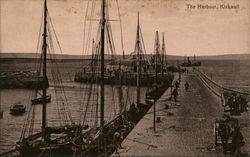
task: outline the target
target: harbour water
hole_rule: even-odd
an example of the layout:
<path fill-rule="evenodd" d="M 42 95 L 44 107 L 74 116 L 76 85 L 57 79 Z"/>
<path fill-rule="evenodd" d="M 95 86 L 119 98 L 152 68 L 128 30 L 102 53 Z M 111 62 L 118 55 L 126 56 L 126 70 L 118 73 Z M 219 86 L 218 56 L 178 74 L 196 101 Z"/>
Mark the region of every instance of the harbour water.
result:
<path fill-rule="evenodd" d="M 212 79 L 221 85 L 225 87 L 226 87 L 244 92 L 246 92 L 250 93 L 250 73 L 249 68 L 250 70 L 250 64 L 249 60 L 215 60 L 213 61 L 210 60 L 206 61 L 202 61 L 202 67 L 199 69 L 201 70 L 207 74 L 207 76 L 212 77 Z"/>
<path fill-rule="evenodd" d="M 34 90 L 16 89 L 5 89 L 1 90 L 2 96 L 2 108 L 4 112 L 3 119 L 0 119 L 0 154 L 10 149 L 19 139 L 21 135 L 22 130 L 24 126 L 24 122 L 29 110 L 30 102 L 30 98 Z M 80 110 L 80 103 L 86 103 L 86 99 L 85 102 L 82 97 L 88 91 L 84 91 L 80 93 L 80 84 L 74 84 L 74 89 L 72 86 L 64 89 L 67 97 L 67 101 L 74 122 L 78 124 L 80 115 L 82 113 L 86 110 L 86 106 L 83 106 L 82 110 Z M 119 112 L 118 87 L 106 86 L 105 89 L 105 112 L 105 120 L 109 121 L 119 113 Z M 53 87 L 48 88 L 48 92 L 51 96 L 51 102 L 47 106 L 47 111 L 48 115 L 47 119 L 48 121 L 48 126 L 59 126 L 63 119 L 59 118 L 58 110 L 64 110 L 61 108 L 58 109 L 58 105 L 62 105 L 63 102 L 59 100 L 56 100 L 56 95 Z M 16 116 L 9 114 L 9 109 L 11 105 L 18 102 L 20 102 L 26 106 L 26 112 L 24 115 Z M 39 131 L 41 127 L 41 113 L 42 115 L 41 105 L 35 105 L 35 111 L 34 132 Z M 128 88 L 124 86 L 123 91 L 129 90 L 129 97 L 126 92 L 123 96 L 127 97 L 127 100 L 124 99 L 125 103 L 127 106 L 135 100 L 136 96 L 136 92 L 135 87 Z M 90 100 L 87 116 L 86 122 L 90 123 L 94 121 L 95 110 L 94 108 L 97 102 Z M 142 89 L 141 98 L 143 101 L 144 99 L 146 89 Z M 92 107 L 92 103 L 94 103 Z"/>

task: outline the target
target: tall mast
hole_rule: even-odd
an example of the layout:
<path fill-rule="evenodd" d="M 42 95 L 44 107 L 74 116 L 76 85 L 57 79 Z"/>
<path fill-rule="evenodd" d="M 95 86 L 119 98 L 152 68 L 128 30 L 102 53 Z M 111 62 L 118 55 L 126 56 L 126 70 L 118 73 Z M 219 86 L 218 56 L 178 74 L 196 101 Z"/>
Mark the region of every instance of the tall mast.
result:
<path fill-rule="evenodd" d="M 155 48 L 154 51 L 155 49 L 155 81 L 154 79 L 155 83 L 154 83 L 155 85 L 154 87 L 156 91 L 154 92 L 157 92 L 158 88 L 157 90 L 157 60 L 160 49 L 159 51 L 160 48 L 159 39 L 158 31 L 156 31 L 155 46 L 154 44 Z M 153 127 L 155 133 L 156 130 L 156 125 L 155 120 L 156 116 L 155 112 L 156 108 L 155 104 L 156 106 L 155 102 L 156 104 L 156 94 L 155 94 L 154 98 L 154 102 L 153 107 L 154 107 L 153 114 L 154 112 L 153 117 Z"/>
<path fill-rule="evenodd" d="M 105 27 L 106 23 L 105 14 L 106 1 L 104 0 L 102 0 L 102 4 L 101 9 L 102 9 L 101 26 L 101 37 L 100 41 L 101 47 L 100 46 L 101 60 L 101 82 L 100 80 L 101 87 L 100 92 L 101 96 L 100 103 L 100 125 L 103 130 L 104 124 L 104 57 L 105 51 L 104 53 L 105 49 Z"/>
<path fill-rule="evenodd" d="M 95 42 L 93 38 L 92 45 L 92 55 L 91 62 L 93 67 L 93 63 L 95 52 L 94 53 L 95 50 Z"/>
<path fill-rule="evenodd" d="M 44 3 L 44 22 L 43 39 L 43 47 L 42 45 L 43 53 L 43 84 L 42 95 L 44 102 L 43 100 L 42 109 L 42 130 L 44 133 L 46 126 L 46 100 L 45 102 L 47 92 L 47 88 L 45 84 L 47 81 L 47 74 L 46 67 L 47 51 L 47 40 L 46 42 L 47 34 L 47 0 L 45 0 Z M 45 134 L 44 135 L 45 137 Z"/>
<path fill-rule="evenodd" d="M 164 36 L 164 32 L 161 34 L 163 35 L 162 38 L 162 61 L 161 59 L 162 63 L 161 62 L 162 66 L 161 64 L 161 70 L 162 76 L 162 78 L 164 74 L 163 69 L 165 58 L 165 43 Z"/>
<path fill-rule="evenodd" d="M 157 75 L 157 60 L 159 53 L 160 49 L 159 51 L 160 48 L 159 43 L 159 38 L 158 31 L 156 31 L 155 47 L 155 81 L 157 84 L 157 78 L 158 80 Z"/>
<path fill-rule="evenodd" d="M 123 59 L 125 59 L 124 49 L 123 52 Z"/>
<path fill-rule="evenodd" d="M 139 11 L 138 14 L 138 21 L 137 30 L 136 39 L 136 43 L 135 52 L 137 49 L 137 98 L 136 100 L 137 104 L 140 104 L 140 75 L 141 69 L 140 65 L 141 65 L 140 61 L 141 57 L 140 52 L 140 31 L 139 16 Z"/>
<path fill-rule="evenodd" d="M 0 115 L 1 113 L 1 90 L 0 92 Z"/>

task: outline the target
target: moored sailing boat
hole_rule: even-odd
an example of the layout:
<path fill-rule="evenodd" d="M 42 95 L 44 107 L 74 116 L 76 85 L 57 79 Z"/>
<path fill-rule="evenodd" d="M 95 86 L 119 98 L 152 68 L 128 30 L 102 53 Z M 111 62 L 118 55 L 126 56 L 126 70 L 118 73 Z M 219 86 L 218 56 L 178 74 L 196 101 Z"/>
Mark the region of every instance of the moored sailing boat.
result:
<path fill-rule="evenodd" d="M 100 125 L 92 128 L 88 131 L 84 132 L 73 140 L 73 144 L 75 151 L 74 156 L 78 157 L 87 156 L 100 156 L 98 155 L 110 156 L 126 137 L 138 122 L 146 113 L 150 109 L 151 104 L 144 104 L 140 102 L 140 84 L 141 62 L 141 51 L 142 47 L 138 28 L 137 31 L 135 49 L 137 56 L 136 58 L 137 62 L 137 96 L 136 103 L 132 103 L 129 110 L 125 109 L 119 111 L 121 112 L 113 119 L 109 122 L 105 124 L 104 115 L 105 111 L 104 109 L 105 105 L 104 86 L 104 58 L 105 50 L 104 39 L 105 23 L 107 20 L 105 14 L 105 10 L 106 4 L 105 0 L 102 0 L 102 14 L 101 23 L 102 25 L 100 41 L 101 41 L 100 48 L 101 62 L 100 67 L 101 71 L 100 79 L 101 77 L 100 84 L 100 90 L 98 95 L 100 95 Z"/>
<path fill-rule="evenodd" d="M 156 31 L 155 42 L 154 49 L 154 53 L 153 60 L 155 73 L 154 78 L 154 83 L 156 87 L 150 89 L 146 94 L 146 98 L 149 99 L 159 99 L 168 87 L 170 86 L 174 76 L 171 74 L 166 72 L 166 70 L 164 67 L 166 66 L 165 49 L 165 44 L 164 35 L 163 33 L 162 42 L 162 50 L 160 50 L 160 46 L 159 37 L 158 31 Z M 160 51 L 162 51 L 161 54 L 160 56 Z M 158 74 L 161 72 L 161 75 Z M 152 83 L 151 85 L 153 85 Z"/>
<path fill-rule="evenodd" d="M 138 20 L 136 36 L 135 48 L 134 52 L 136 53 L 137 57 L 136 56 L 137 64 L 137 78 L 136 82 L 137 86 L 137 94 L 136 103 L 132 103 L 130 106 L 130 110 L 128 112 L 128 119 L 136 124 L 138 123 L 140 119 L 144 116 L 151 106 L 153 104 L 145 104 L 141 103 L 140 99 L 141 95 L 140 89 L 141 85 L 141 75 L 142 67 L 141 69 L 142 63 L 142 57 L 143 51 L 141 37 L 142 37 L 140 33 L 141 33 L 140 27 L 139 16 L 139 12 L 138 14 Z"/>
<path fill-rule="evenodd" d="M 104 72 L 104 84 L 115 85 L 129 85 L 136 86 L 137 74 L 136 68 L 137 66 L 136 52 L 133 52 L 125 58 L 123 54 L 123 58 L 119 60 L 118 57 L 114 56 L 114 52 L 112 55 L 106 54 L 105 55 L 110 57 L 111 55 L 111 60 L 107 57 L 105 58 L 104 67 L 105 71 Z M 92 62 L 82 67 L 81 66 L 81 71 L 76 72 L 74 79 L 75 82 L 88 83 L 96 83 L 94 82 L 100 83 L 100 77 L 94 78 L 92 76 L 93 73 L 91 69 L 95 68 L 93 64 L 92 64 L 94 60 L 96 60 L 97 59 L 92 57 Z M 142 68 L 141 75 L 140 81 L 141 79 L 141 86 L 150 86 L 154 81 L 154 76 L 152 75 L 152 71 L 150 68 L 150 62 L 145 58 L 144 57 L 146 54 L 141 54 L 142 60 L 141 58 L 142 65 L 141 63 Z M 108 28 L 111 25 L 109 24 L 105 26 L 108 30 L 107 31 L 107 45 L 113 40 L 112 38 L 112 34 Z M 141 40 L 142 48 L 142 49 L 146 49 L 144 44 L 143 39 Z M 99 48 L 100 46 L 99 42 L 94 42 L 97 43 L 94 47 L 95 48 Z M 111 47 L 110 45 L 110 50 L 115 51 L 115 50 L 112 45 Z M 141 37 L 142 38 L 141 29 L 139 25 L 139 29 Z"/>
<path fill-rule="evenodd" d="M 21 140 L 17 144 L 16 149 L 22 157 L 44 157 L 49 155 L 50 157 L 65 156 L 72 156 L 73 151 L 71 146 L 72 139 L 75 133 L 87 128 L 87 126 L 83 126 L 75 125 L 71 119 L 71 124 L 67 124 L 59 126 L 53 126 L 55 127 L 48 126 L 47 117 L 47 89 L 48 87 L 46 82 L 48 82 L 47 73 L 47 51 L 51 51 L 51 38 L 50 31 L 48 23 L 52 20 L 49 18 L 47 6 L 47 0 L 44 0 L 43 23 L 43 27 L 42 50 L 42 62 L 43 60 L 42 69 L 43 84 L 42 89 L 42 96 L 41 100 L 42 106 L 42 118 L 41 131 L 34 134 L 33 135 L 34 116 L 30 111 L 25 122 L 24 129 L 22 133 Z M 27 129 L 29 131 L 27 137 L 25 137 Z M 66 112 L 65 114 L 66 118 L 69 116 Z M 28 124 L 31 125 L 29 129 L 27 128 Z M 31 106 L 30 110 L 36 106 Z M 47 37 L 50 40 L 47 43 Z"/>

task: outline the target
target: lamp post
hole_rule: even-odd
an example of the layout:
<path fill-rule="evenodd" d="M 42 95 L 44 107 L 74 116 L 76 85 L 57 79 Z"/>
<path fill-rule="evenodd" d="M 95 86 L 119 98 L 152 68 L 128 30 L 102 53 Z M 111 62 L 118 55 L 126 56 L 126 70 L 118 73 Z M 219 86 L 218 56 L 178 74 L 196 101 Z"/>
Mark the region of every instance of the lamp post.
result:
<path fill-rule="evenodd" d="M 154 104 L 153 117 L 153 128 L 155 133 L 156 131 L 156 106 L 157 92 L 158 92 L 157 89 L 158 91 L 157 85 L 155 82 L 153 86 L 154 86 L 154 92 L 155 90 L 154 94 L 154 98 L 153 96 L 154 101 L 153 106 Z"/>

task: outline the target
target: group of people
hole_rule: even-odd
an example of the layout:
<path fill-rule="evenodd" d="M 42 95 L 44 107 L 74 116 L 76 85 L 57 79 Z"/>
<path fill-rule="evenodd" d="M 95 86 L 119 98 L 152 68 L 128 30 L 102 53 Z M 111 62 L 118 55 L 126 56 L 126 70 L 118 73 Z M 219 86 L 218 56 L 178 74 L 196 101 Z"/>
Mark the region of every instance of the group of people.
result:
<path fill-rule="evenodd" d="M 220 122 L 219 129 L 219 133 L 220 137 L 221 137 L 224 154 L 226 154 L 227 150 L 229 150 L 233 156 L 241 156 L 241 148 L 244 144 L 244 139 L 242 134 L 240 130 L 240 126 L 238 120 L 226 115 L 225 118 L 225 120 L 221 120 Z M 229 144 L 229 140 L 231 137 L 231 145 L 227 145 Z"/>
<path fill-rule="evenodd" d="M 180 85 L 179 81 L 176 80 L 173 92 L 170 94 L 172 94 L 171 97 L 172 99 L 172 95 L 173 95 L 175 103 L 177 101 L 178 91 Z M 186 80 L 185 85 L 185 89 L 187 92 L 189 88 L 189 84 Z"/>
<path fill-rule="evenodd" d="M 228 97 L 227 102 L 226 106 L 227 105 L 228 105 L 230 109 L 230 111 L 236 113 L 240 114 L 242 112 L 247 111 L 247 101 L 242 95 L 234 93 L 233 93 Z"/>

